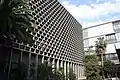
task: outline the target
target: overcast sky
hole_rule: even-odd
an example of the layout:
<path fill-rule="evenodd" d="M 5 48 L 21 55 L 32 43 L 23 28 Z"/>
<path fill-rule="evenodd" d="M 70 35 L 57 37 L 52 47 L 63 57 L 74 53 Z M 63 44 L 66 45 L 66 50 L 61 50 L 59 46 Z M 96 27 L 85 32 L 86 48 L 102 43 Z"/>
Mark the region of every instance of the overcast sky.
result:
<path fill-rule="evenodd" d="M 120 0 L 58 0 L 76 19 L 83 25 L 83 28 L 91 26 L 102 23 L 106 22 L 120 19 Z"/>

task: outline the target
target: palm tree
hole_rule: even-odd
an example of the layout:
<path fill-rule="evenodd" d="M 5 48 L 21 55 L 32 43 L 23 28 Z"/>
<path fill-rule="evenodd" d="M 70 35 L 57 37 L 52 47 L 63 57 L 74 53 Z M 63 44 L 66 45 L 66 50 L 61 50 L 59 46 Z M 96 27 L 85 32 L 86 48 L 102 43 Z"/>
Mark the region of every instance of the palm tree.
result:
<path fill-rule="evenodd" d="M 105 60 L 104 63 L 104 69 L 103 67 L 104 73 L 108 79 L 109 78 L 113 76 L 116 77 L 117 77 L 117 74 L 118 70 L 119 70 L 117 65 L 109 60 Z"/>
<path fill-rule="evenodd" d="M 17 40 L 24 43 L 25 44 L 33 42 L 32 41 L 32 37 L 33 39 L 32 33 L 34 33 L 33 22 L 31 12 L 32 11 L 27 1 L 21 0 L 0 0 L 0 40 L 2 39 L 3 41 L 5 37 L 6 39 L 11 41 L 12 40 Z M 9 56 L 8 65 L 9 66 L 8 71 L 8 77 L 9 79 L 10 67 L 10 59 L 12 51 L 12 45 L 10 48 L 10 51 L 8 50 L 10 52 L 8 56 Z M 11 42 L 10 44 L 12 44 Z"/>
<path fill-rule="evenodd" d="M 23 42 L 24 43 L 30 43 L 32 40 L 32 34 L 31 36 L 30 32 L 34 32 L 32 25 L 32 20 L 33 22 L 31 12 L 29 4 L 26 1 L 22 0 L 0 0 L 0 35 L 2 35 L 3 37 L 3 35 L 8 39 L 13 40 L 11 39 L 16 39 Z"/>
<path fill-rule="evenodd" d="M 89 55 L 94 54 L 94 52 L 96 51 L 92 50 L 94 46 L 89 46 L 87 50 L 85 51 L 85 55 Z"/>
<path fill-rule="evenodd" d="M 56 69 L 55 76 L 55 80 L 65 80 L 65 77 L 63 68 L 60 67 L 59 69 Z"/>
<path fill-rule="evenodd" d="M 27 78 L 27 68 L 25 64 L 23 62 L 19 61 L 18 65 L 17 63 L 17 68 L 11 70 L 10 79 L 11 80 L 26 80 Z"/>
<path fill-rule="evenodd" d="M 69 71 L 68 76 L 69 80 L 77 80 L 76 75 L 74 72 L 72 68 L 70 68 Z"/>
<path fill-rule="evenodd" d="M 106 44 L 107 46 L 105 39 L 104 41 L 104 37 L 100 37 L 99 39 L 98 37 L 98 42 L 97 40 L 95 46 L 96 50 L 95 48 L 96 53 L 101 55 L 101 62 L 102 74 L 104 80 L 104 76 L 103 65 L 104 67 L 103 60 L 103 55 L 105 54 L 106 48 Z"/>
<path fill-rule="evenodd" d="M 37 80 L 54 80 L 54 74 L 53 70 L 52 65 L 49 65 L 48 62 L 43 62 L 45 63 L 40 63 L 42 64 L 38 65 L 37 74 Z"/>

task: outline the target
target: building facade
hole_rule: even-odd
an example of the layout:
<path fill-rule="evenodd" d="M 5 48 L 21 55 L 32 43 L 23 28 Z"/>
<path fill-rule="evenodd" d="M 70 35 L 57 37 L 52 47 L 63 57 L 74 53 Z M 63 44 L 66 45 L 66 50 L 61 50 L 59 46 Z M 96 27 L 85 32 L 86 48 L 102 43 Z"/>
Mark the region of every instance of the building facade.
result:
<path fill-rule="evenodd" d="M 87 50 L 90 46 L 94 46 L 93 50 L 95 50 L 95 41 L 99 41 L 98 40 L 97 38 L 101 37 L 105 37 L 104 38 L 107 42 L 107 46 L 105 56 L 106 59 L 110 60 L 116 64 L 120 65 L 118 64 L 120 64 L 119 59 L 120 59 L 119 55 L 120 43 L 120 20 L 116 20 L 118 21 L 114 21 L 105 23 L 99 25 L 93 26 L 86 28 L 83 29 L 84 46 L 84 50 Z"/>
<path fill-rule="evenodd" d="M 84 76 L 83 55 L 83 42 L 82 31 L 82 27 L 79 23 L 57 0 L 30 0 L 30 2 L 29 2 L 33 11 L 31 14 L 33 15 L 33 19 L 35 20 L 35 24 L 37 25 L 34 30 L 35 30 L 34 37 L 33 36 L 34 41 L 34 45 L 24 45 L 20 43 L 17 41 L 12 43 L 13 48 L 10 54 L 11 54 L 10 60 L 11 58 L 10 66 L 11 68 L 15 68 L 16 64 L 18 63 L 19 59 L 25 63 L 26 65 L 27 63 L 28 71 L 28 77 L 30 74 L 30 64 L 35 64 L 36 66 L 42 62 L 43 63 L 44 61 L 48 61 L 54 64 L 55 67 L 60 68 L 58 67 L 63 67 L 65 75 L 69 72 L 69 68 L 73 68 L 74 71 L 77 77 L 77 80 L 79 80 L 83 78 Z M 3 52 L 6 54 L 8 54 L 9 53 L 4 51 L 6 51 L 6 48 L 0 50 Z M 8 46 L 7 42 L 9 41 L 5 41 L 5 46 Z M 3 58 L 2 56 L 1 60 Z M 10 47 L 6 47 L 8 48 Z"/>

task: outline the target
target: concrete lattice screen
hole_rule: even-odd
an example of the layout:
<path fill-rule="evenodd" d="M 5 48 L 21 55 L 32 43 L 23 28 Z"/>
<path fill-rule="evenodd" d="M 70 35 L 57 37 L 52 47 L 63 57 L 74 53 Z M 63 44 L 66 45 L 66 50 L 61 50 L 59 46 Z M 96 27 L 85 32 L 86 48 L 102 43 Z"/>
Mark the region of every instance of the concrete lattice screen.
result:
<path fill-rule="evenodd" d="M 32 9 L 33 9 L 32 15 L 36 25 L 34 30 L 35 30 L 36 33 L 32 34 L 34 35 L 33 40 L 34 38 L 34 44 L 33 46 L 25 45 L 22 44 L 17 41 L 12 43 L 13 47 L 12 56 L 12 64 L 14 65 L 19 59 L 25 63 L 26 65 L 27 63 L 28 71 L 28 77 L 30 74 L 30 64 L 33 63 L 37 65 L 46 60 L 52 62 L 50 63 L 56 64 L 56 66 L 57 68 L 62 67 L 64 68 L 64 72 L 65 74 L 70 71 L 69 70 L 70 67 L 73 68 L 74 72 L 76 73 L 77 79 L 84 77 L 84 73 L 83 58 L 83 44 L 82 31 L 82 27 L 72 15 L 56 0 L 30 0 L 30 4 Z M 7 47 L 7 44 L 6 45 Z"/>

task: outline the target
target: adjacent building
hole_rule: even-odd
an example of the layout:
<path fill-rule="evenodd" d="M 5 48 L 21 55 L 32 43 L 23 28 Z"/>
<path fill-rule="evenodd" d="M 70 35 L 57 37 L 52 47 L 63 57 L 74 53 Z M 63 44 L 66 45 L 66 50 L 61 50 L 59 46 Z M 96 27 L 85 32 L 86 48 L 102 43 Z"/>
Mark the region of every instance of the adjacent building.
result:
<path fill-rule="evenodd" d="M 5 50 L 10 48 L 8 46 L 9 44 L 7 40 L 6 39 L 4 46 L 7 46 L 2 49 L 1 50 L 2 54 L 3 52 L 2 56 L 9 53 L 10 55 L 11 54 L 10 60 L 11 58 L 11 63 L 10 65 L 11 69 L 16 67 L 16 65 L 19 61 L 19 59 L 24 62 L 27 65 L 28 69 L 28 75 L 30 75 L 30 64 L 35 64 L 36 66 L 42 62 L 43 63 L 44 61 L 48 61 L 56 65 L 53 65 L 58 68 L 61 67 L 63 67 L 65 75 L 69 72 L 69 68 L 73 68 L 74 72 L 76 73 L 77 79 L 78 80 L 82 79 L 84 76 L 83 56 L 84 47 L 83 49 L 83 44 L 82 27 L 79 23 L 57 0 L 30 0 L 30 4 L 33 11 L 31 14 L 32 14 L 35 21 L 36 26 L 37 25 L 35 29 L 36 33 L 34 33 L 34 45 L 24 45 L 20 43 L 17 41 L 12 43 L 13 48 L 10 54 L 7 50 Z M 2 57 L 2 61 L 6 60 L 6 63 L 8 58 L 6 59 Z M 1 53 L 0 55 L 1 57 Z"/>
<path fill-rule="evenodd" d="M 116 64 L 120 65 L 118 64 L 120 64 L 119 59 L 120 61 L 120 53 L 119 55 L 120 51 L 119 52 L 120 48 L 120 20 L 115 20 L 117 21 L 113 21 L 97 25 L 86 28 L 83 29 L 83 33 L 84 45 L 84 50 L 87 50 L 90 46 L 94 46 L 93 50 L 95 50 L 95 41 L 97 41 L 97 38 L 101 37 L 105 37 L 104 38 L 107 42 L 107 47 L 106 51 L 105 56 L 106 59 L 110 60 Z"/>

